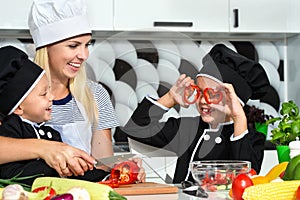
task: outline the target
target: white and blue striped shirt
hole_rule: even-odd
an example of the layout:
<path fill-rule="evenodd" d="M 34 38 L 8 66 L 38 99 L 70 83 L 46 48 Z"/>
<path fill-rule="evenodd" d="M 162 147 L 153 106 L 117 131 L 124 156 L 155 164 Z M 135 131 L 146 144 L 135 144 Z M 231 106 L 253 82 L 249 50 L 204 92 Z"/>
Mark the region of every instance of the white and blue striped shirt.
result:
<path fill-rule="evenodd" d="M 81 140 L 80 135 L 78 139 L 64 138 L 66 135 L 74 137 L 77 137 L 76 134 L 63 133 L 63 126 L 80 121 L 84 123 L 85 119 L 80 110 L 74 97 L 70 94 L 63 99 L 59 100 L 54 100 L 52 108 L 52 119 L 45 124 L 51 126 L 60 132 L 62 136 L 63 141 L 71 145 L 82 149 L 79 144 L 75 144 L 81 142 L 67 142 L 70 141 L 75 141 Z M 119 126 L 119 123 L 109 95 L 106 89 L 102 85 L 92 81 L 88 81 L 88 85 L 94 95 L 98 109 L 99 117 L 97 130 L 100 130 L 112 128 Z M 90 150 L 85 147 L 84 150 L 90 153 Z M 92 126 L 88 127 L 92 130 Z M 91 141 L 91 138 L 88 139 Z M 89 146 L 91 145 L 87 144 Z"/>

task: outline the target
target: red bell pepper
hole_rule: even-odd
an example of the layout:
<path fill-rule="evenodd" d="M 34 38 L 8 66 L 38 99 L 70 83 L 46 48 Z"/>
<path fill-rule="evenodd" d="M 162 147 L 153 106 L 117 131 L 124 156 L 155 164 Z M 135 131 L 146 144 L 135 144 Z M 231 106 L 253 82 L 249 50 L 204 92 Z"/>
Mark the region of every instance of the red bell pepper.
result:
<path fill-rule="evenodd" d="M 114 166 L 114 167 L 111 172 L 111 176 L 118 178 L 118 183 L 121 184 L 129 184 L 134 183 L 137 181 L 138 171 L 139 173 L 139 168 L 135 162 L 131 161 L 124 161 Z"/>
<path fill-rule="evenodd" d="M 130 184 L 134 183 L 137 181 L 138 171 L 139 173 L 139 168 L 135 162 L 131 161 L 124 161 L 114 166 L 112 170 L 111 171 L 109 180 L 97 182 L 99 183 L 108 185 L 113 188 L 119 187 L 119 185 Z"/>
<path fill-rule="evenodd" d="M 203 94 L 204 92 L 204 97 L 207 103 L 209 104 L 213 103 L 211 104 L 217 104 L 222 100 L 223 96 L 221 92 L 219 91 L 215 91 L 214 89 L 210 88 L 205 88 Z"/>

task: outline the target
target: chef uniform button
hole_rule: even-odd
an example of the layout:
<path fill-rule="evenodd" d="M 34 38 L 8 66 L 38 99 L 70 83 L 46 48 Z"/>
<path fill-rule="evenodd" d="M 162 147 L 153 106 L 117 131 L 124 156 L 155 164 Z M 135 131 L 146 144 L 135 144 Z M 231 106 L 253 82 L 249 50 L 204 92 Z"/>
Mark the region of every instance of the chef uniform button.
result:
<path fill-rule="evenodd" d="M 41 129 L 39 129 L 38 131 L 40 135 L 43 135 L 41 136 L 45 135 L 45 132 Z"/>
<path fill-rule="evenodd" d="M 222 140 L 221 137 L 216 137 L 215 140 L 216 143 L 219 144 L 223 141 Z"/>
<path fill-rule="evenodd" d="M 51 132 L 47 132 L 47 134 L 48 138 L 52 138 L 52 133 Z"/>
<path fill-rule="evenodd" d="M 204 140 L 208 141 L 210 138 L 211 137 L 207 134 L 205 135 L 204 136 Z"/>

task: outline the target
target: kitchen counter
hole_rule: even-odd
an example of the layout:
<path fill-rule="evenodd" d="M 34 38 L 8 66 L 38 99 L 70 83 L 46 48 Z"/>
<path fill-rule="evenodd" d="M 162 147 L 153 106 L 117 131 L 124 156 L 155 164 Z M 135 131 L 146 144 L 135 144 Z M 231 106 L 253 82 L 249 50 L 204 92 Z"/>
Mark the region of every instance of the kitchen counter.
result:
<path fill-rule="evenodd" d="M 166 194 L 148 195 L 137 195 L 127 196 L 125 197 L 129 200 L 152 200 L 156 199 L 163 200 L 201 200 L 199 199 L 206 200 L 229 200 L 231 199 L 228 194 L 228 191 L 213 192 L 209 192 L 209 197 L 207 198 L 201 198 L 190 195 L 181 192 L 183 191 L 179 190 L 179 192 L 175 194 Z"/>

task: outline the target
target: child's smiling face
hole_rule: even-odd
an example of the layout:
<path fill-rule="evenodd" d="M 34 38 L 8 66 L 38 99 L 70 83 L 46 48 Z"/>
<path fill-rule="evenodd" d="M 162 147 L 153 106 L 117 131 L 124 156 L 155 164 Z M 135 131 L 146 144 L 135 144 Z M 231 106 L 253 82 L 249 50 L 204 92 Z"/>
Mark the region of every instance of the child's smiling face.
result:
<path fill-rule="evenodd" d="M 225 107 L 223 106 L 225 103 L 226 96 L 224 90 L 222 90 L 223 87 L 221 83 L 215 81 L 209 78 L 201 76 L 200 75 L 197 79 L 197 84 L 200 89 L 205 90 L 205 88 L 211 88 L 216 91 L 217 91 L 222 94 L 222 100 L 216 105 L 214 104 L 208 104 L 205 99 L 203 94 L 202 93 L 196 103 L 196 106 L 204 122 L 206 122 L 212 125 L 217 125 L 217 124 L 225 121 L 225 116 L 226 118 L 225 111 Z M 221 110 L 220 109 L 216 109 L 217 107 L 220 108 L 218 105 L 221 105 Z"/>
<path fill-rule="evenodd" d="M 52 104 L 53 96 L 51 92 L 49 87 L 49 83 L 47 78 L 45 74 L 43 76 L 37 84 L 24 100 L 18 107 L 14 113 L 19 115 L 23 118 L 29 120 L 33 122 L 39 123 L 50 120 L 51 118 Z"/>

